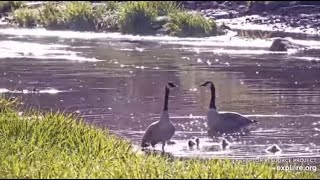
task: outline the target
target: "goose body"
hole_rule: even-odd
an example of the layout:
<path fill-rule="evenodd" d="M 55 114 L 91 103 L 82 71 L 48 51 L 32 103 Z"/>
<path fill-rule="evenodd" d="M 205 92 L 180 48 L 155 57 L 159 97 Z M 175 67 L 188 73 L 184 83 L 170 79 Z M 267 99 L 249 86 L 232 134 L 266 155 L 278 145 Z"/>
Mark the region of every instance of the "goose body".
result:
<path fill-rule="evenodd" d="M 155 147 L 156 144 L 161 143 L 162 143 L 162 151 L 164 151 L 164 147 L 166 142 L 170 140 L 173 136 L 175 132 L 175 127 L 173 123 L 171 122 L 168 111 L 168 101 L 170 88 L 174 87 L 178 87 L 176 85 L 172 83 L 168 83 L 165 93 L 165 99 L 164 108 L 161 115 L 160 120 L 153 123 L 149 125 L 142 139 L 141 146 L 143 148 L 147 147 L 151 144 L 152 147 Z"/>
<path fill-rule="evenodd" d="M 214 85 L 211 81 L 207 81 L 207 82 L 201 85 L 201 86 L 205 86 L 210 85 L 211 95 L 211 99 L 208 114 L 207 113 L 208 126 L 209 130 L 208 131 L 209 136 L 212 136 L 213 134 L 220 133 L 231 133 L 239 131 L 248 126 L 254 123 L 256 123 L 259 121 L 249 119 L 245 117 L 238 113 L 232 112 L 218 112 L 215 103 L 215 89 Z"/>
<path fill-rule="evenodd" d="M 232 112 L 219 112 L 215 110 L 217 109 L 210 109 L 207 116 L 208 122 L 208 126 L 210 129 L 212 131 L 224 133 L 230 133 L 241 130 L 243 128 L 244 128 L 253 123 L 256 123 L 257 121 L 249 119 L 245 117 L 238 113 Z"/>

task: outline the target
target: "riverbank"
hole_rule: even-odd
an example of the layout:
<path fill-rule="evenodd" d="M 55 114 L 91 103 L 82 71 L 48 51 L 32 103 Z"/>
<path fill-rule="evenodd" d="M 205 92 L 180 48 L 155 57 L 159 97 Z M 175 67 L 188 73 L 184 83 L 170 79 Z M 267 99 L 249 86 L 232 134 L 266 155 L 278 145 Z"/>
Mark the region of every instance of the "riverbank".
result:
<path fill-rule="evenodd" d="M 7 1 L 0 2 L 0 25 L 3 27 L 9 27 L 45 28 L 49 30 L 66 30 L 83 31 L 106 32 L 119 32 L 123 34 L 142 35 L 151 35 L 185 37 L 203 37 L 227 34 L 228 29 L 237 32 L 239 37 L 252 38 L 291 37 L 302 39 L 318 39 L 320 32 L 320 24 L 318 11 L 320 7 L 319 3 L 315 2 L 293 1 L 285 1 L 281 2 L 275 1 L 245 1 L 241 2 L 229 1 L 217 1 L 205 2 L 201 1 L 165 2 L 156 3 L 148 2 L 139 2 L 133 3 L 112 1 L 108 2 L 69 2 L 71 3 L 61 2 L 50 3 L 42 1 L 35 2 Z"/>
<path fill-rule="evenodd" d="M 320 36 L 320 24 L 319 15 L 320 6 L 319 2 L 313 1 L 309 2 L 305 1 L 229 1 L 213 2 L 201 3 L 194 1 L 189 1 L 192 2 L 185 6 L 191 9 L 193 8 L 200 12 L 206 17 L 216 21 L 218 25 L 223 24 L 233 30 L 259 30 L 262 32 L 279 32 L 271 36 L 276 36 L 281 37 L 288 36 L 287 34 L 283 34 L 283 32 L 292 33 L 297 33 Z M 259 35 L 259 33 L 255 33 L 255 35 Z"/>
<path fill-rule="evenodd" d="M 75 2 L 44 2 L 40 4 L 28 3 L 13 4 L 8 1 L 4 1 L 0 6 L 0 10 L 2 9 L 2 14 L 7 17 L 2 19 L 12 25 L 16 25 L 22 27 L 32 28 L 41 27 L 52 30 L 66 30 L 85 31 L 108 32 L 120 32 L 124 34 L 145 35 L 168 35 L 182 37 L 203 37 L 224 34 L 224 31 L 219 28 L 214 21 L 204 17 L 199 13 L 190 11 L 184 8 L 174 1 L 149 2 L 149 1 L 134 2 L 128 1 L 123 2 L 113 1 L 94 3 L 89 1 Z M 6 8 L 1 8 L 6 5 L 10 7 Z"/>
<path fill-rule="evenodd" d="M 319 176 L 314 172 L 301 172 L 275 171 L 275 165 L 264 163 L 256 163 L 252 162 L 248 163 L 233 162 L 226 160 L 176 160 L 156 155 L 148 155 L 138 154 L 132 150 L 132 145 L 127 141 L 119 138 L 111 134 L 106 130 L 100 129 L 86 124 L 74 116 L 60 113 L 42 113 L 34 111 L 18 113 L 16 103 L 9 102 L 1 99 L 0 130 L 1 136 L 0 153 L 0 173 L 2 178 L 315 178 Z"/>

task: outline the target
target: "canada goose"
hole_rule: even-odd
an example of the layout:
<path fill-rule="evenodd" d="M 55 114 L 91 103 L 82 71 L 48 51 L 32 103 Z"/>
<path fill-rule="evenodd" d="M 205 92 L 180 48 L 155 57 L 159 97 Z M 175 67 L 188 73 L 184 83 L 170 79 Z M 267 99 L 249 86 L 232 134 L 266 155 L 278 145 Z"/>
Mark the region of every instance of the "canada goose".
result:
<path fill-rule="evenodd" d="M 226 148 L 229 144 L 225 139 L 223 139 L 221 145 L 223 150 L 227 149 Z"/>
<path fill-rule="evenodd" d="M 197 149 L 199 149 L 199 145 L 200 141 L 199 138 L 193 137 L 191 137 L 193 138 L 189 140 L 188 143 L 189 148 L 192 149 L 194 145 L 197 145 Z"/>
<path fill-rule="evenodd" d="M 32 90 L 32 94 L 39 93 L 41 91 L 39 90 L 34 87 Z"/>
<path fill-rule="evenodd" d="M 232 133 L 241 130 L 251 124 L 259 122 L 255 120 L 251 120 L 237 113 L 231 112 L 218 112 L 215 103 L 215 87 L 212 81 L 207 81 L 203 84 L 199 86 L 205 86 L 210 85 L 211 95 L 211 99 L 207 116 L 208 122 L 208 128 L 209 126 L 208 135 L 212 136 L 216 133 Z"/>
<path fill-rule="evenodd" d="M 168 103 L 170 88 L 178 87 L 178 86 L 171 82 L 169 82 L 166 87 L 165 90 L 165 98 L 163 111 L 160 120 L 153 123 L 148 127 L 142 139 L 141 147 L 144 148 L 149 146 L 151 142 L 151 146 L 154 148 L 157 143 L 161 142 L 162 144 L 162 149 L 163 153 L 164 151 L 165 142 L 170 140 L 174 134 L 175 132 L 175 127 L 173 123 L 171 121 L 169 117 L 168 110 Z"/>
<path fill-rule="evenodd" d="M 273 147 L 269 147 L 265 150 L 272 153 L 275 153 L 282 150 L 276 145 L 271 146 Z"/>

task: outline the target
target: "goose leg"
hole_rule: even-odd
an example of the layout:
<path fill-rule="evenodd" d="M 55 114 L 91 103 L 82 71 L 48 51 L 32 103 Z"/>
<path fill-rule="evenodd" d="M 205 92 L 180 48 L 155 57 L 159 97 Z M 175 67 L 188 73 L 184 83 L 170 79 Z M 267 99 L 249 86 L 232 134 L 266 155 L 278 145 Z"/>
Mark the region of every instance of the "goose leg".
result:
<path fill-rule="evenodd" d="M 162 141 L 162 151 L 164 152 L 165 141 Z"/>

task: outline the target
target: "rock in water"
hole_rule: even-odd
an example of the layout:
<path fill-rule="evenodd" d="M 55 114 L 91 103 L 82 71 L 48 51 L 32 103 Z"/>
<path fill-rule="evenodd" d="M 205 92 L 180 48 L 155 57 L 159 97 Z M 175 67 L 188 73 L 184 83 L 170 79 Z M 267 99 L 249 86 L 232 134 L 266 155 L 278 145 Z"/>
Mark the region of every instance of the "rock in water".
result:
<path fill-rule="evenodd" d="M 303 46 L 289 41 L 290 40 L 280 38 L 276 38 L 278 39 L 275 39 L 269 49 L 271 51 L 280 51 L 284 52 L 288 50 L 289 49 L 298 49 L 305 48 L 303 49 L 307 48 Z"/>
<path fill-rule="evenodd" d="M 289 44 L 285 43 L 282 39 L 277 39 L 275 40 L 274 40 L 270 48 L 268 49 L 271 51 L 287 51 L 288 47 L 286 46 Z"/>

